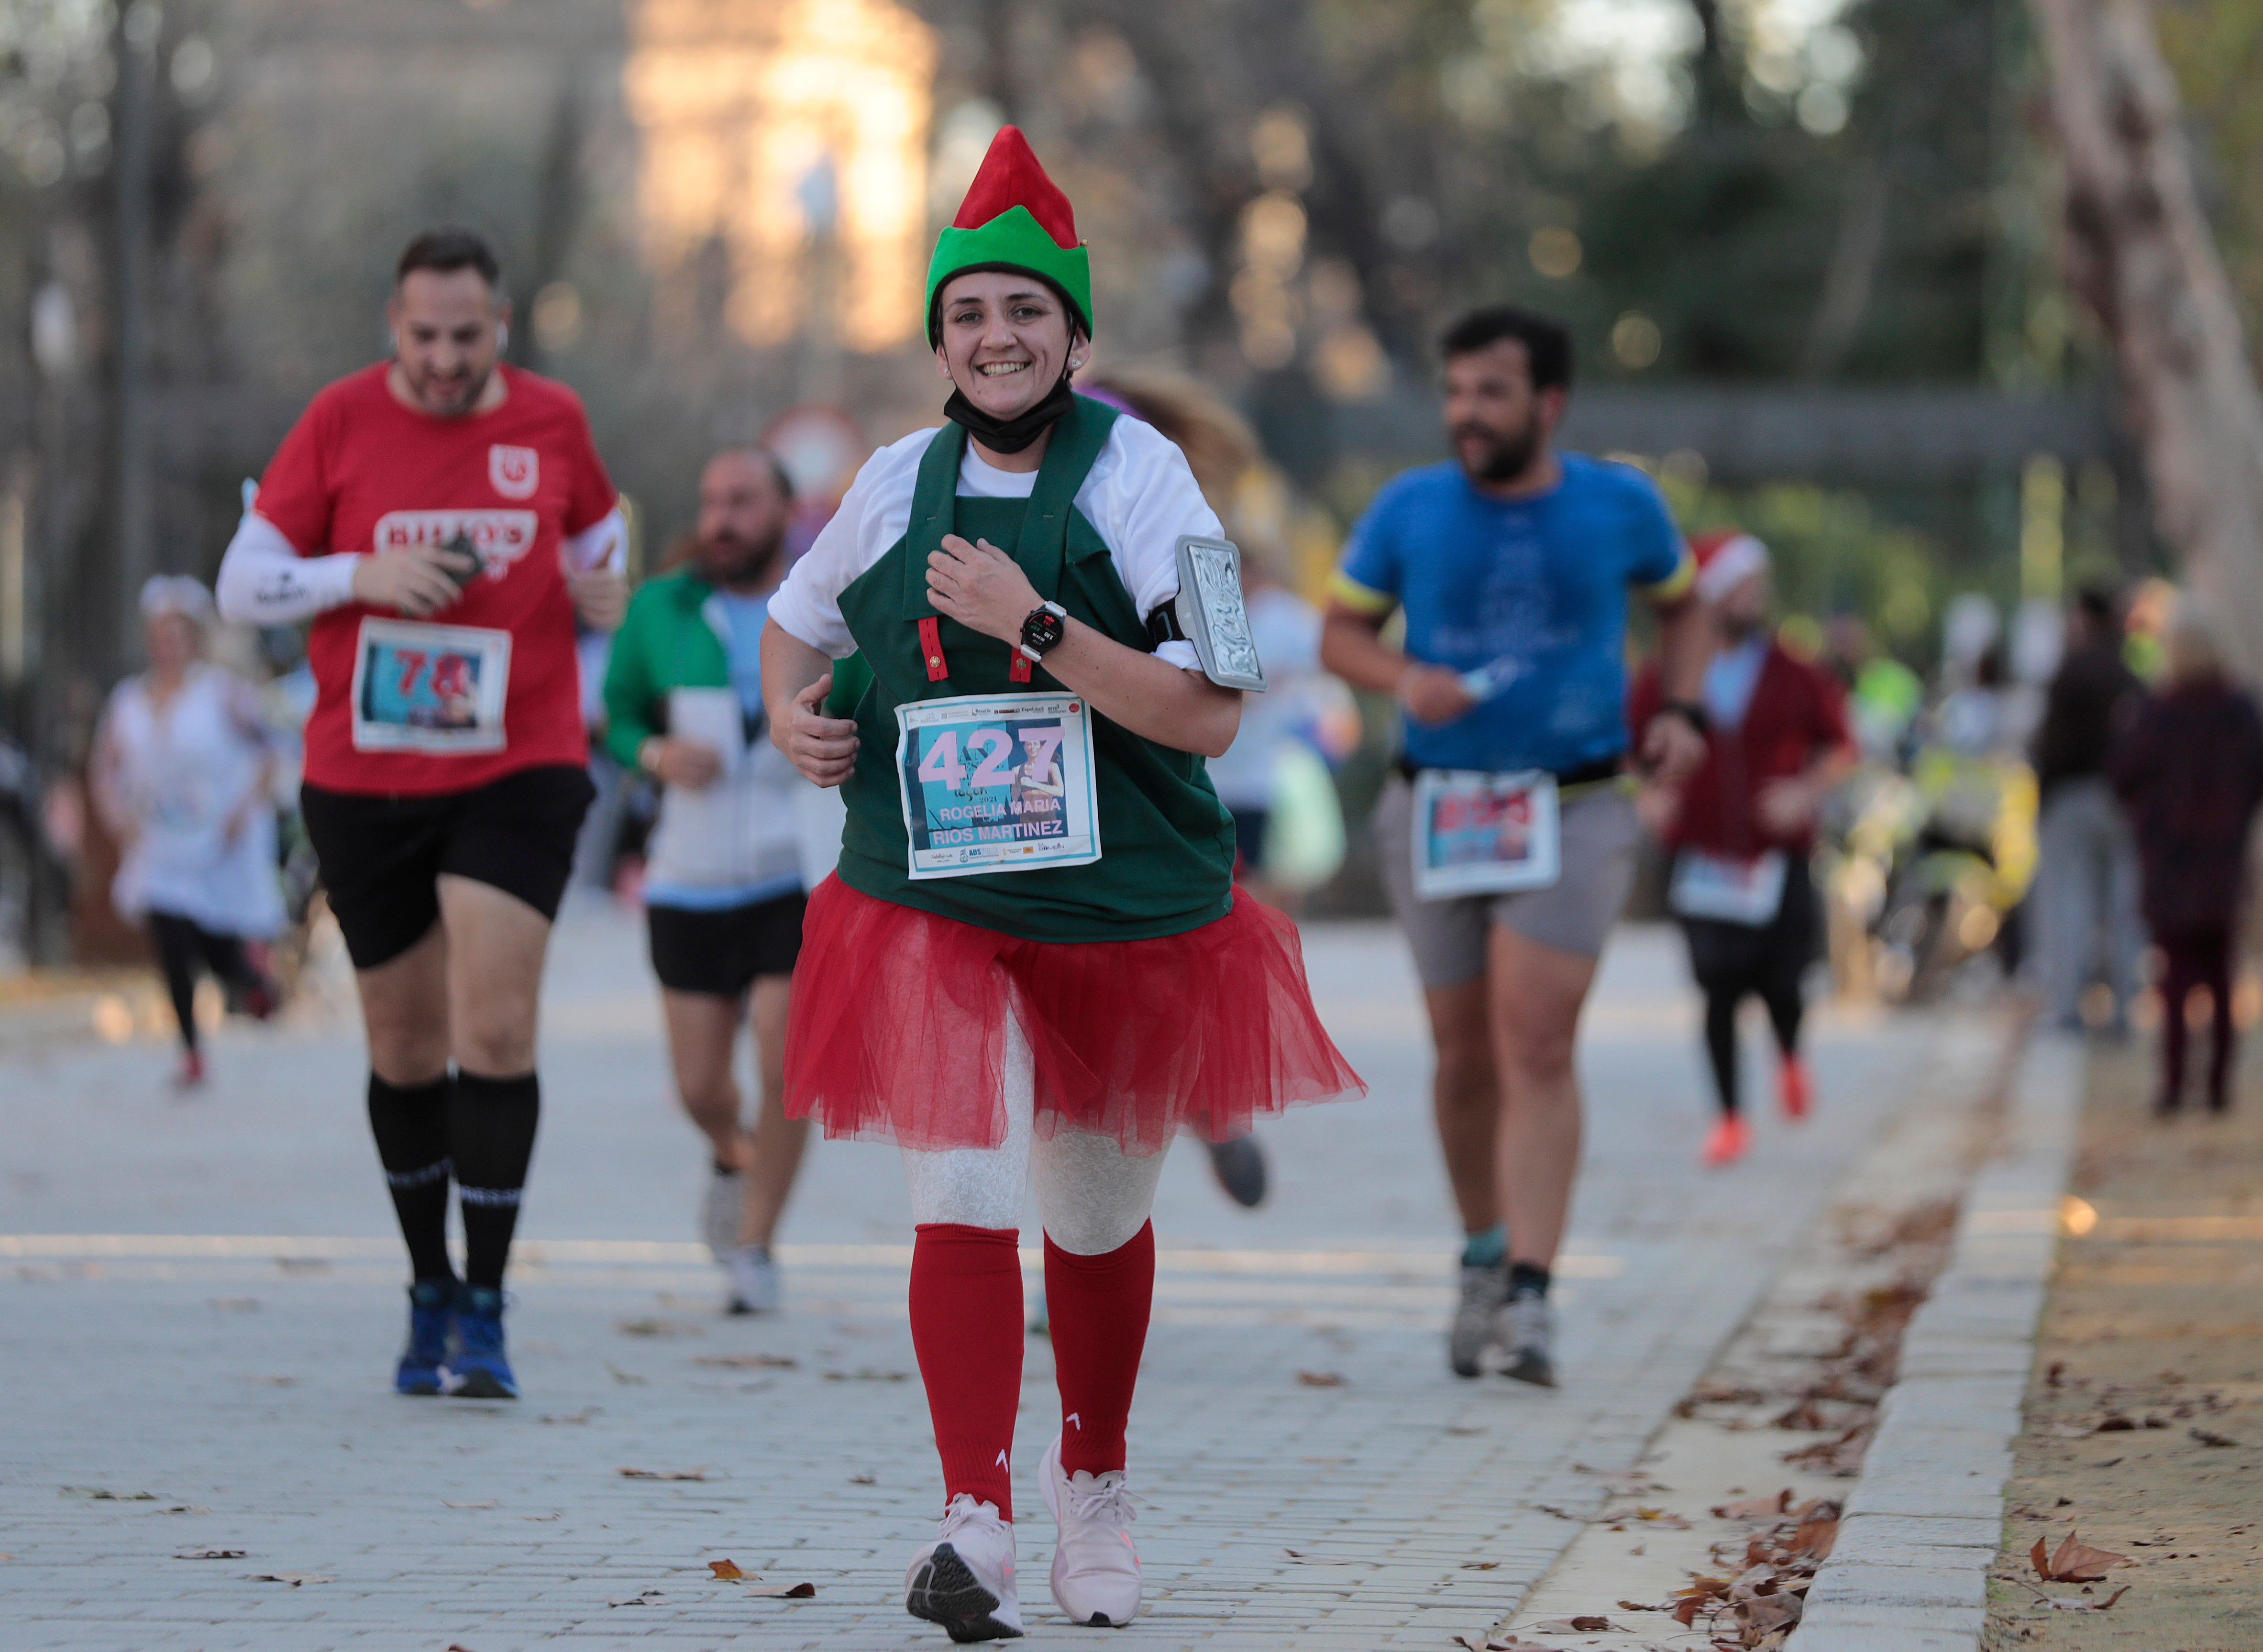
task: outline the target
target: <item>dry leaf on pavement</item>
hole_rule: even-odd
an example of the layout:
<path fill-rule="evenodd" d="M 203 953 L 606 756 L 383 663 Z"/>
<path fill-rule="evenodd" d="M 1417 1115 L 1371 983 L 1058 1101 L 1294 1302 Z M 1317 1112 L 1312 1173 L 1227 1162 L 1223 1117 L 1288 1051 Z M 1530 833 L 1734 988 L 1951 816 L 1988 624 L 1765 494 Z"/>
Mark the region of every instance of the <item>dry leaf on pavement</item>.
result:
<path fill-rule="evenodd" d="M 1789 1487 L 1770 1497 L 1755 1497 L 1713 1506 L 1710 1511 L 1717 1518 L 1735 1520 L 1753 1520 L 1773 1519 L 1790 1510 L 1792 1492 Z"/>
<path fill-rule="evenodd" d="M 803 1582 L 790 1585 L 766 1586 L 748 1589 L 745 1592 L 750 1595 L 769 1598 L 810 1598 L 816 1595 L 817 1591 L 813 1583 Z"/>
<path fill-rule="evenodd" d="M 1340 1373 L 1301 1370 L 1298 1374 L 1298 1381 L 1301 1385 L 1314 1388 L 1334 1388 L 1345 1386 L 1347 1381 Z"/>
<path fill-rule="evenodd" d="M 721 1355 L 695 1356 L 690 1362 L 695 1366 L 727 1368 L 769 1368 L 798 1369 L 798 1360 L 792 1357 L 758 1353 Z"/>
<path fill-rule="evenodd" d="M 2101 1612 L 2108 1610 L 2129 1590 L 2130 1585 L 2123 1585 L 2105 1599 L 2098 1601 L 2086 1601 L 2072 1598 L 2044 1597 L 2051 1606 L 2060 1609 L 2086 1612 Z"/>
<path fill-rule="evenodd" d="M 746 1578 L 749 1576 L 729 1559 L 707 1562 L 714 1578 L 720 1580 L 739 1580 Z"/>
<path fill-rule="evenodd" d="M 184 1560 L 231 1560 L 247 1557 L 247 1550 L 237 1548 L 209 1547 L 180 1551 L 173 1558 Z"/>
<path fill-rule="evenodd" d="M 1532 1626 L 1536 1633 L 1557 1634 L 1616 1633 L 1622 1631 L 1608 1617 L 1600 1615 L 1580 1615 L 1566 1619 L 1554 1620 Z"/>
<path fill-rule="evenodd" d="M 2113 1566 L 2135 1564 L 2129 1558 L 2081 1543 L 2072 1530 L 2047 1560 L 2045 1539 L 2037 1538 L 2030 1555 L 2038 1575 L 2047 1582 L 2090 1583 L 2102 1580 Z"/>
<path fill-rule="evenodd" d="M 2188 1430 L 2189 1436 L 2204 1446 L 2224 1448 L 2240 1448 L 2241 1442 L 2216 1432 L 2194 1426 Z"/>
<path fill-rule="evenodd" d="M 290 1572 L 275 1572 L 271 1573 L 246 1575 L 248 1580 L 282 1583 L 294 1587 L 309 1583 L 324 1583 L 335 1581 L 333 1575 L 307 1574 Z"/>
<path fill-rule="evenodd" d="M 710 1471 L 705 1467 L 690 1470 L 655 1470 L 625 1467 L 617 1470 L 620 1476 L 633 1479 L 665 1481 L 705 1481 Z"/>

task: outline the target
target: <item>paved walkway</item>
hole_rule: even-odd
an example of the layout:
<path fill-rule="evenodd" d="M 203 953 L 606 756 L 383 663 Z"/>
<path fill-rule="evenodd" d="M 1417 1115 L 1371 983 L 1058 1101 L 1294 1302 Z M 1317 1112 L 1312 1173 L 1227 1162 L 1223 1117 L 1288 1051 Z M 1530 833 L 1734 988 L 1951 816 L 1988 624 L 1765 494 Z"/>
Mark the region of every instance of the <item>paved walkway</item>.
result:
<path fill-rule="evenodd" d="M 10 1055 L 1 1067 L 0 1351 L 7 1416 L 0 1447 L 0 1648 L 271 1648 L 611 1646 L 893 1648 L 946 1644 L 900 1611 L 901 1565 L 932 1518 L 938 1489 L 903 1310 L 909 1218 L 893 1154 L 871 1144 L 820 1143 L 789 1221 L 789 1311 L 763 1323 L 718 1317 L 716 1277 L 688 1236 L 701 1158 L 667 1097 L 637 927 L 593 909 L 563 927 L 546 1023 L 546 1109 L 511 1319 L 523 1404 L 399 1401 L 385 1387 L 399 1333 L 401 1271 L 360 1113 L 363 1066 L 350 1024 L 225 1035 L 202 1100 L 169 1100 L 159 1043 Z M 1254 1216 L 1225 1204 L 1196 1152 L 1176 1153 L 1160 1194 L 1159 1309 L 1132 1432 L 1150 1607 L 1125 1641 L 1146 1648 L 1446 1647 L 1511 1610 L 1601 1502 L 1593 1470 L 1623 1468 L 1764 1288 L 1786 1249 L 1925 1055 L 1923 1021 L 1821 1021 L 1820 1118 L 1795 1133 L 1763 1115 L 1753 1158 L 1720 1176 L 1693 1168 L 1705 1116 L 1692 1009 L 1672 935 L 1631 929 L 1617 940 L 1584 1047 L 1593 1106 L 1588 1163 L 1560 1288 L 1568 1386 L 1555 1393 L 1450 1378 L 1441 1357 L 1453 1226 L 1429 1132 L 1419 1006 L 1402 947 L 1383 926 L 1317 928 L 1306 943 L 1324 1014 L 1376 1093 L 1267 1127 L 1279 1194 Z M 1044 1585 L 1051 1529 L 1023 1468 L 1025 1610 L 1036 1644 L 1090 1643 L 1055 1617 Z M 1030 1467 L 1054 1425 L 1047 1345 L 1030 1341 L 1017 1460 Z M 813 1599 L 770 1599 L 709 1575 L 727 1557 L 768 1585 L 815 1584 Z"/>

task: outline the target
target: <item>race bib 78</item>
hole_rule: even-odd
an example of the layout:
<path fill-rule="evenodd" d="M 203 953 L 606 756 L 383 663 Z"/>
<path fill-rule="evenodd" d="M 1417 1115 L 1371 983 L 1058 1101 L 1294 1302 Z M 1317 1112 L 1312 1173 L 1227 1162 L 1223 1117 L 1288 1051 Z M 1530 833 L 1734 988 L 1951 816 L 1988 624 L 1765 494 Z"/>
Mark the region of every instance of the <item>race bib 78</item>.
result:
<path fill-rule="evenodd" d="M 506 745 L 503 719 L 512 639 L 508 631 L 392 621 L 365 617 L 357 638 L 351 696 L 353 747 L 361 751 L 458 754 L 497 751 Z"/>

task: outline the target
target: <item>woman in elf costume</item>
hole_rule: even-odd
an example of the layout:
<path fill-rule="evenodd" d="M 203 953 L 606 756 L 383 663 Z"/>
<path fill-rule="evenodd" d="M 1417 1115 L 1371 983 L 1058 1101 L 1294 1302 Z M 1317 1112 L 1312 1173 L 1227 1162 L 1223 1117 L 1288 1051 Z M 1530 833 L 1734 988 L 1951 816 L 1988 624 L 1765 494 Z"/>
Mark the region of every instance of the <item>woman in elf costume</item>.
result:
<path fill-rule="evenodd" d="M 1061 1610 L 1078 1624 L 1122 1625 L 1138 1612 L 1140 1580 L 1124 1482 L 1124 1432 L 1150 1312 L 1155 1256 L 1148 1217 L 1166 1148 L 1182 1125 L 1214 1140 L 1240 1133 L 1254 1115 L 1363 1088 L 1317 1021 L 1291 924 L 1233 891 L 1233 830 L 1204 771 L 1235 735 L 1240 694 L 1211 680 L 1172 619 L 1182 537 L 1220 531 L 1179 451 L 1153 429 L 1069 389 L 1090 348 L 1090 274 L 1068 203 L 1013 127 L 1001 130 L 930 265 L 929 336 L 953 391 L 941 430 L 922 430 L 875 454 L 771 602 L 763 664 L 773 739 L 813 783 L 842 786 L 849 814 L 838 871 L 812 895 L 787 1050 L 787 1111 L 822 1121 L 828 1134 L 893 1138 L 903 1149 L 917 1229 L 910 1286 L 911 1325 L 944 1474 L 946 1513 L 907 1576 L 907 1609 L 965 1642 L 1019 1636 L 1009 1464 L 1023 1341 L 1017 1223 L 1034 1177 L 1064 1425 L 1039 1468 L 1041 1491 L 1060 1529 L 1051 1584 Z M 833 662 L 857 652 L 875 676 L 848 719 L 825 715 Z"/>

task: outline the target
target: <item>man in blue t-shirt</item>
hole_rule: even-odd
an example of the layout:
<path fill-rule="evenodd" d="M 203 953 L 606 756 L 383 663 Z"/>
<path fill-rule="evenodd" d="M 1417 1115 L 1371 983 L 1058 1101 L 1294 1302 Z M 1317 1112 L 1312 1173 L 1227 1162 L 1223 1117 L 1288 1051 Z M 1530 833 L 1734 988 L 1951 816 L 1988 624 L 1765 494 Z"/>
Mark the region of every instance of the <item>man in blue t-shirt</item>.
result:
<path fill-rule="evenodd" d="M 1704 752 L 1701 683 L 1710 645 L 1706 614 L 1692 595 L 1694 564 L 1656 489 L 1638 470 L 1552 447 L 1570 387 L 1571 341 L 1554 321 L 1504 306 L 1469 314 L 1444 335 L 1445 420 L 1457 459 L 1404 473 L 1385 487 L 1356 526 L 1334 584 L 1322 660 L 1354 686 L 1394 696 L 1403 710 L 1403 757 L 1378 805 L 1375 826 L 1385 878 L 1423 982 L 1437 1052 L 1433 1095 L 1442 1149 L 1467 1237 L 1449 1358 L 1457 1374 L 1474 1377 L 1489 1346 L 1502 1349 L 1507 1375 L 1552 1386 L 1555 1377 L 1548 1288 L 1579 1158 L 1582 1113 L 1573 1056 L 1577 1021 L 1603 944 L 1630 889 L 1638 828 L 1624 783 L 1626 592 L 1641 590 L 1657 608 L 1666 706 L 1639 734 L 1635 761 L 1671 778 L 1695 768 Z M 1403 652 L 1380 637 L 1394 610 L 1406 616 Z"/>

